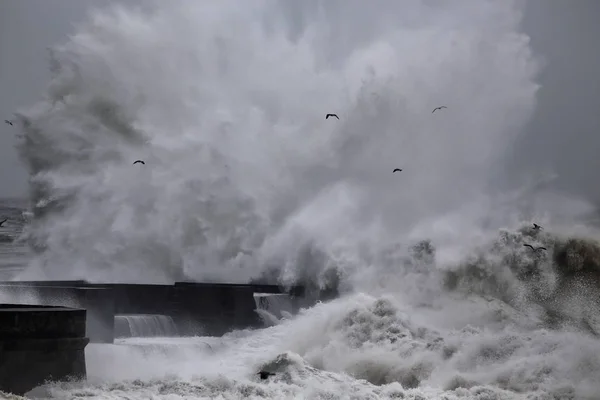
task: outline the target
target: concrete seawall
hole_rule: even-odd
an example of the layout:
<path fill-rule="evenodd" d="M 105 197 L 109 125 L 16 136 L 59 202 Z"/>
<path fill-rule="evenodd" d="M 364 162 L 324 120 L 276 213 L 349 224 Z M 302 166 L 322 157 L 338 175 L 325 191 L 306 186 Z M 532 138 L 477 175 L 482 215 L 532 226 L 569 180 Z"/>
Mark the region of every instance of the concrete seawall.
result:
<path fill-rule="evenodd" d="M 82 309 L 32 305 L 0 304 L 0 391 L 21 395 L 49 380 L 56 381 L 71 379 L 82 379 L 86 378 L 85 348 L 89 341 L 85 336 L 86 324 L 86 311 Z"/>
<path fill-rule="evenodd" d="M 86 335 L 92 343 L 113 343 L 114 335 L 115 298 L 111 288 L 99 287 L 79 287 L 62 282 L 58 285 L 36 285 L 29 282 L 19 285 L 0 283 L 0 302 L 7 302 L 19 304 L 35 304 L 49 306 L 58 306 L 78 308 L 84 308 L 87 312 Z"/>
<path fill-rule="evenodd" d="M 220 336 L 232 330 L 259 327 L 261 323 L 259 316 L 255 311 L 255 302 L 253 296 L 253 288 L 249 286 L 235 285 L 181 284 L 175 283 L 172 302 L 174 311 L 173 316 L 178 326 L 184 335 L 195 335 Z"/>
<path fill-rule="evenodd" d="M 115 323 L 115 315 L 165 315 L 173 318 L 180 336 L 203 335 L 218 336 L 235 329 L 256 328 L 262 326 L 262 321 L 256 310 L 255 293 L 279 294 L 289 297 L 291 302 L 306 305 L 303 287 L 284 288 L 276 285 L 179 282 L 171 285 L 153 284 L 92 283 L 84 281 L 12 281 L 0 283 L 0 302 L 7 299 L 15 303 L 33 303 L 85 308 L 88 312 L 87 333 L 92 343 L 112 343 L 114 339 Z"/>

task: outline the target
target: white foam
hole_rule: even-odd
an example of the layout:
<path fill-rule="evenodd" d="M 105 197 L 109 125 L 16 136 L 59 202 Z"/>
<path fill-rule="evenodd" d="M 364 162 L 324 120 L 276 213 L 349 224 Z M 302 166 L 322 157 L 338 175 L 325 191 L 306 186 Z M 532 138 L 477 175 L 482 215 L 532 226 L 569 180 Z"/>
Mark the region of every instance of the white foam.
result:
<path fill-rule="evenodd" d="M 183 277 L 244 281 L 260 274 L 265 267 L 279 266 L 283 279 L 294 280 L 307 273 L 301 259 L 307 247 L 322 251 L 324 260 L 311 260 L 313 278 L 333 264 L 349 273 L 365 264 L 355 249 L 365 245 L 377 252 L 388 238 L 401 242 L 422 234 L 436 234 L 434 222 L 453 212 L 453 229 L 444 233 L 447 246 L 460 247 L 466 233 L 474 231 L 495 205 L 486 203 L 489 180 L 535 106 L 537 64 L 530 54 L 527 37 L 518 32 L 520 13 L 513 2 L 498 4 L 474 2 L 453 6 L 434 6 L 415 1 L 401 4 L 384 0 L 376 10 L 359 2 L 327 4 L 309 3 L 287 16 L 291 4 L 263 1 L 251 7 L 232 0 L 215 5 L 202 1 L 180 1 L 166 7 L 160 3 L 148 13 L 121 9 L 97 15 L 54 54 L 60 69 L 50 87 L 48 101 L 26 112 L 28 124 L 21 153 L 34 172 L 32 180 L 41 190 L 34 202 L 53 210 L 29 230 L 30 238 L 48 248 L 36 265 L 43 265 L 44 273 L 62 280 L 75 277 L 130 282 L 165 282 Z M 342 120 L 323 119 L 327 112 L 336 112 Z M 450 108 L 431 114 L 431 110 L 442 103 Z M 134 159 L 145 159 L 146 165 L 131 166 Z M 397 166 L 404 167 L 403 173 L 390 173 Z M 36 277 L 34 266 L 25 277 Z"/>

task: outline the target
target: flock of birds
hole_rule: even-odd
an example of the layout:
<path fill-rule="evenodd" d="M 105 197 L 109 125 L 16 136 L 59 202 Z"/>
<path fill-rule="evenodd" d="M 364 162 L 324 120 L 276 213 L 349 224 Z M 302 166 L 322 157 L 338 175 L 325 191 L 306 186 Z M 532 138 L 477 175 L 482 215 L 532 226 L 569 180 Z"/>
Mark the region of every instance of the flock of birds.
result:
<path fill-rule="evenodd" d="M 338 115 L 334 113 L 327 113 L 325 117 L 326 120 L 330 118 L 330 117 L 340 119 Z M 444 106 L 440 106 L 433 109 L 432 112 L 433 113 L 437 110 L 445 109 L 449 107 Z M 133 165 L 138 164 L 138 163 L 144 165 L 146 163 L 142 160 L 137 160 L 133 162 Z M 5 118 L 4 122 L 10 126 L 14 126 L 14 125 L 13 121 L 7 120 Z M 393 169 L 393 173 L 402 171 L 402 169 L 398 168 Z"/>
<path fill-rule="evenodd" d="M 535 247 L 530 244 L 527 244 L 527 243 L 522 246 L 531 248 L 532 251 L 536 252 L 542 250 L 547 250 L 546 248 L 541 246 L 539 247 Z M 542 228 L 541 226 L 535 223 L 533 223 L 533 229 L 535 232 L 539 232 Z"/>
<path fill-rule="evenodd" d="M 544 247 L 535 247 L 530 244 L 524 244 L 524 247 L 529 247 L 532 251 L 537 252 L 541 250 L 548 250 Z M 330 118 L 335 118 L 339 120 L 340 119 L 338 115 L 334 113 L 327 113 L 325 117 L 326 120 Z M 447 106 L 438 106 L 433 109 L 431 113 L 435 113 L 438 110 L 447 109 Z M 139 164 L 145 165 L 145 161 L 141 160 L 135 160 L 132 165 Z M 533 229 L 538 232 L 541 228 L 541 226 L 534 223 Z M 5 123 L 11 126 L 15 126 L 14 125 L 13 121 L 8 120 L 4 120 Z M 402 172 L 402 168 L 396 168 L 391 172 L 395 173 L 398 172 Z M 0 222 L 0 227 L 8 220 L 6 219 Z"/>
<path fill-rule="evenodd" d="M 330 118 L 330 117 L 340 119 L 338 115 L 334 113 L 327 113 L 325 117 L 326 120 Z M 432 112 L 433 113 L 437 110 L 445 109 L 449 108 L 445 106 L 440 106 L 433 109 Z M 144 165 L 145 165 L 145 161 L 141 160 L 137 160 L 133 162 L 133 165 L 138 164 L 138 163 Z M 3 121 L 10 126 L 14 126 L 14 125 L 13 121 L 4 119 L 6 120 Z M 398 168 L 393 169 L 393 173 L 402 171 L 402 169 Z"/>

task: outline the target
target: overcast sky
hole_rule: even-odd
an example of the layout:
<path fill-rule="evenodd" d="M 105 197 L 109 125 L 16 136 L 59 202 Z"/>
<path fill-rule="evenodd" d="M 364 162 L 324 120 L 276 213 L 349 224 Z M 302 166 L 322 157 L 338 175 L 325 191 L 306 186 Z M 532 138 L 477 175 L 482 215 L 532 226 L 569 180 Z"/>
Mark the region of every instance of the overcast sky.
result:
<path fill-rule="evenodd" d="M 525 136 L 523 146 L 515 155 L 515 169 L 532 164 L 551 165 L 559 175 L 559 185 L 570 192 L 586 195 L 591 200 L 600 205 L 600 187 L 597 176 L 600 171 L 600 76 L 600 48 L 597 43 L 600 33 L 600 0 L 529 0 L 523 27 L 530 36 L 533 49 L 545 58 L 547 65 L 540 78 L 542 87 L 538 96 L 538 107 Z"/>
<path fill-rule="evenodd" d="M 544 57 L 548 64 L 541 77 L 542 88 L 539 94 L 539 106 L 529 126 L 521 148 L 515 151 L 513 171 L 537 164 L 540 168 L 546 165 L 553 167 L 560 174 L 560 185 L 566 189 L 584 194 L 600 204 L 600 188 L 595 177 L 600 169 L 600 83 L 600 51 L 596 41 L 600 36 L 600 0 L 528 0 L 523 29 L 531 36 L 534 51 Z M 39 98 L 49 78 L 46 58 L 48 46 L 64 41 L 73 30 L 73 25 L 82 19 L 90 5 L 100 5 L 117 0 L 0 0 L 0 119 L 10 118 L 14 109 L 31 104 Z M 17 157 L 13 132 L 7 124 L 0 124 L 0 197 L 25 196 L 27 189 L 27 174 Z"/>
<path fill-rule="evenodd" d="M 12 118 L 12 112 L 23 106 L 29 106 L 39 99 L 50 78 L 47 60 L 47 47 L 66 41 L 68 35 L 74 31 L 74 24 L 80 22 L 91 5 L 102 5 L 110 2 L 110 0 L 0 0 L 0 121 Z M 19 159 L 14 146 L 16 142 L 13 129 L 3 122 L 0 126 L 0 198 L 27 196 L 27 172 Z"/>

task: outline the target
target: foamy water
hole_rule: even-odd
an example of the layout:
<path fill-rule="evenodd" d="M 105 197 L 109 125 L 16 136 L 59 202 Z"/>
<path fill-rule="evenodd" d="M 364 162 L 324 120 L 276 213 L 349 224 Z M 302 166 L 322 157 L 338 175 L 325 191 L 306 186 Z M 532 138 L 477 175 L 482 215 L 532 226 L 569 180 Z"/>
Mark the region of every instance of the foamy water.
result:
<path fill-rule="evenodd" d="M 43 101 L 20 113 L 21 155 L 32 171 L 34 218 L 23 236 L 37 251 L 22 279 L 81 279 L 123 282 L 170 282 L 181 278 L 241 282 L 260 279 L 320 287 L 337 286 L 345 296 L 303 311 L 264 330 L 233 333 L 223 338 L 128 339 L 111 346 L 88 346 L 88 382 L 47 386 L 36 395 L 49 398 L 146 399 L 262 398 L 357 399 L 402 398 L 427 399 L 594 398 L 600 391 L 597 304 L 581 300 L 579 283 L 565 278 L 569 272 L 594 274 L 600 259 L 593 242 L 567 241 L 571 237 L 600 237 L 582 222 L 592 207 L 581 199 L 569 198 L 551 191 L 552 171 L 513 182 L 511 189 L 498 193 L 498 177 L 509 151 L 535 108 L 538 65 L 519 26 L 520 12 L 518 2 L 330 1 L 180 1 L 148 3 L 145 11 L 118 9 L 95 13 L 64 46 L 55 49 L 52 65 L 55 76 Z M 550 250 L 540 256 L 528 252 L 523 243 L 543 244 Z M 256 372 L 261 366 L 278 373 L 268 381 L 259 381 Z M 531 220 L 544 225 L 543 234 L 528 231 Z M 596 286 L 588 285 L 585 299 L 599 298 Z M 341 119 L 324 119 L 326 113 L 337 113 Z M 449 108 L 431 113 L 432 108 L 442 105 Z"/>
<path fill-rule="evenodd" d="M 55 385 L 35 390 L 35 395 L 59 399 L 83 397 L 103 399 L 140 398 L 188 399 L 229 398 L 259 398 L 282 399 L 300 398 L 329 399 L 399 398 L 496 399 L 536 398 L 540 399 L 571 398 L 595 398 L 599 390 L 597 378 L 600 352 L 597 340 L 574 332 L 555 332 L 545 329 L 531 330 L 517 324 L 507 324 L 501 330 L 472 324 L 459 329 L 432 316 L 443 311 L 403 306 L 390 298 L 377 299 L 361 294 L 316 306 L 294 319 L 260 331 L 232 334 L 222 338 L 150 339 L 129 339 L 112 346 L 91 344 L 87 350 L 89 383 Z M 278 374 L 268 382 L 260 381 L 255 373 L 262 368 Z M 498 309 L 490 305 L 487 312 L 492 316 Z"/>

